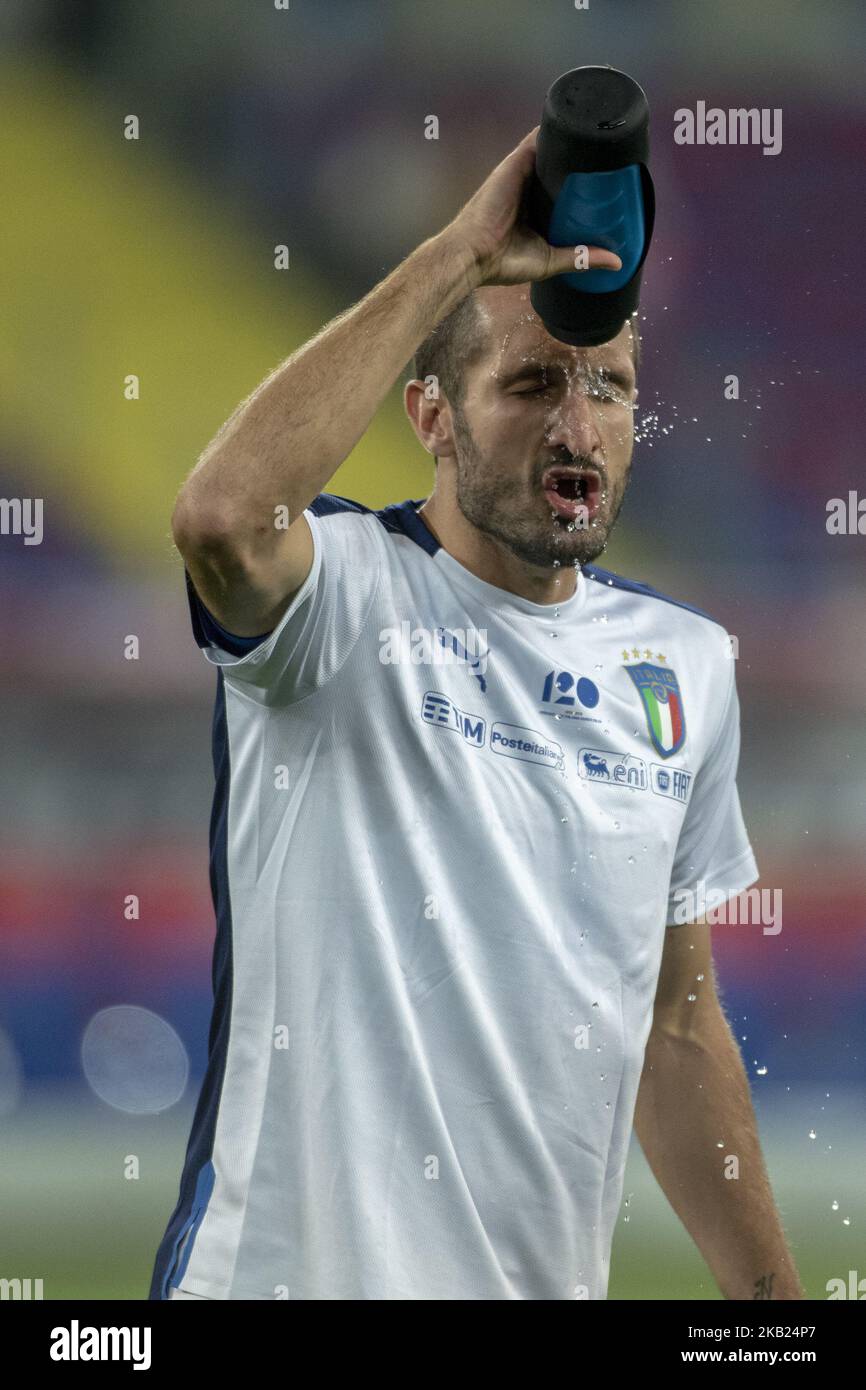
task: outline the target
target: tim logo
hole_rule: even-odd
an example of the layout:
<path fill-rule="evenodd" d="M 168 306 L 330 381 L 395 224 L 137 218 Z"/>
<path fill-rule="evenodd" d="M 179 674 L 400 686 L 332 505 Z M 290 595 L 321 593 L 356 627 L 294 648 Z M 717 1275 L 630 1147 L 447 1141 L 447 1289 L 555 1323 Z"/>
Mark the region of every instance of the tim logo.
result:
<path fill-rule="evenodd" d="M 646 790 L 649 784 L 647 767 L 643 760 L 633 755 L 603 749 L 581 748 L 578 753 L 578 772 L 582 779 L 606 785 L 616 785 L 638 790 Z"/>
<path fill-rule="evenodd" d="M 484 746 L 486 739 L 486 722 L 484 718 L 466 712 L 457 707 L 449 697 L 439 692 L 429 691 L 423 696 L 421 710 L 421 720 L 437 727 L 451 730 L 461 734 L 464 740 L 472 746 L 479 747 Z"/>
<path fill-rule="evenodd" d="M 568 671 L 553 669 L 546 674 L 542 692 L 542 714 L 557 715 L 573 718 L 583 718 L 583 709 L 595 709 L 599 702 L 599 689 L 591 680 Z"/>

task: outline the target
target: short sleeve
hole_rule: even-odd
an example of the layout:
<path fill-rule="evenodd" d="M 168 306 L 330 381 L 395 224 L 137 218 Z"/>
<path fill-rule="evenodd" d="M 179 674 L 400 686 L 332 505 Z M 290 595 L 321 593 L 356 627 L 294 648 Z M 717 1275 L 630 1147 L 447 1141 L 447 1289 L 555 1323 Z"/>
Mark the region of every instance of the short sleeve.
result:
<path fill-rule="evenodd" d="M 667 926 L 676 926 L 690 921 L 738 894 L 758 879 L 758 869 L 743 820 L 736 780 L 740 746 L 740 721 L 733 660 L 729 660 L 728 684 L 718 730 L 706 759 L 697 772 L 677 845 L 670 881 Z"/>
<path fill-rule="evenodd" d="M 259 639 L 236 639 L 218 626 L 186 577 L 194 636 L 208 662 L 220 669 L 225 680 L 265 704 L 293 703 L 315 692 L 331 680 L 348 658 L 367 620 L 378 585 L 381 566 L 381 550 L 375 528 L 378 523 L 366 513 L 348 511 L 319 518 L 310 508 L 305 513 L 313 540 L 313 560 L 309 574 L 273 630 Z"/>
<path fill-rule="evenodd" d="M 255 649 L 269 636 L 270 632 L 263 633 L 257 636 L 241 636 L 231 633 L 220 624 L 198 596 L 188 571 L 186 571 L 186 579 L 187 593 L 194 630 L 201 646 L 213 645 L 238 658 Z"/>

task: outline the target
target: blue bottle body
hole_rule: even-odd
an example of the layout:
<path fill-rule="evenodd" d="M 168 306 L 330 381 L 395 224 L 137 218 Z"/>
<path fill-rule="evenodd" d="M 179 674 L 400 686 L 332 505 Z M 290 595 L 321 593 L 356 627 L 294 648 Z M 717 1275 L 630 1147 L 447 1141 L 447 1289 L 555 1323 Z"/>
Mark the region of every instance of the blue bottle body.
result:
<path fill-rule="evenodd" d="M 644 204 L 640 168 L 636 163 L 619 169 L 593 173 L 573 172 L 565 178 L 551 213 L 548 241 L 556 246 L 577 245 L 599 246 L 616 253 L 623 262 L 619 272 L 597 270 L 563 274 L 562 279 L 576 290 L 596 294 L 618 290 L 632 278 L 643 256 L 645 236 Z"/>

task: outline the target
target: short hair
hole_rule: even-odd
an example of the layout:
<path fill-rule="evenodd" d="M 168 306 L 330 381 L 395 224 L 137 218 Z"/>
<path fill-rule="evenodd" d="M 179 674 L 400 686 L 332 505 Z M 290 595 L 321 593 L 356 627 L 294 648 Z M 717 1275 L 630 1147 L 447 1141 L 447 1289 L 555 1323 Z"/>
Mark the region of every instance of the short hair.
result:
<path fill-rule="evenodd" d="M 453 408 L 459 410 L 465 397 L 467 368 L 482 357 L 488 345 L 488 331 L 473 290 L 438 324 L 416 350 L 413 368 L 414 378 L 424 381 L 430 376 L 435 377 L 439 388 Z"/>
<path fill-rule="evenodd" d="M 431 376 L 435 377 L 439 388 L 453 408 L 459 411 L 465 398 L 467 368 L 482 357 L 488 345 L 489 337 L 487 326 L 476 299 L 475 291 L 471 291 L 450 314 L 445 317 L 420 345 L 416 351 L 412 367 L 413 379 L 424 381 Z M 641 358 L 641 341 L 636 312 L 630 319 L 633 364 L 637 376 Z"/>

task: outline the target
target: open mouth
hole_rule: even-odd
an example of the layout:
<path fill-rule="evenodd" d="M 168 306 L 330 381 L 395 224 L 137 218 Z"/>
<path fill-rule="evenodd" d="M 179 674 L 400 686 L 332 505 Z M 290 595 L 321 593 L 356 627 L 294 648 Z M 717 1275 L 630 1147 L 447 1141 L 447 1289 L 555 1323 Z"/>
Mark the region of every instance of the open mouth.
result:
<path fill-rule="evenodd" d="M 542 477 L 542 489 L 551 509 L 558 515 L 570 520 L 575 520 L 579 517 L 591 522 L 596 515 L 600 506 L 602 486 L 600 474 L 594 469 L 564 466 L 548 469 Z"/>

